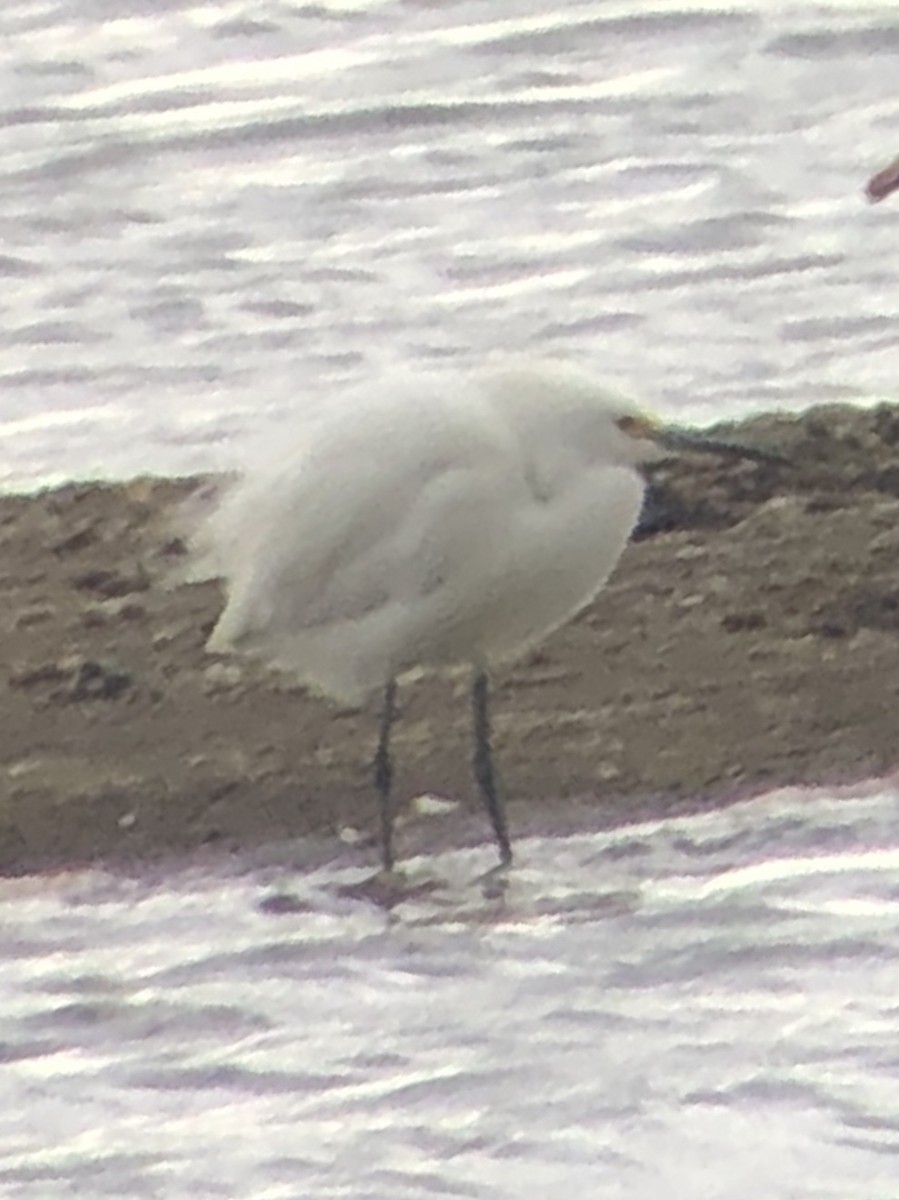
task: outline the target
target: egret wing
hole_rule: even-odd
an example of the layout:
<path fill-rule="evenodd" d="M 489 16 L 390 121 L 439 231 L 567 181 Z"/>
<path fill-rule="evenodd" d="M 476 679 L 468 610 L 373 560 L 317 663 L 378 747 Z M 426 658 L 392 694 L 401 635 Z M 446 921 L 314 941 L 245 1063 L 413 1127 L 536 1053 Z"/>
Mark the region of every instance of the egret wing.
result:
<path fill-rule="evenodd" d="M 210 522 L 208 531 L 228 587 L 229 603 L 216 634 L 218 643 L 237 642 L 248 634 L 296 633 L 331 624 L 356 621 L 377 609 L 433 591 L 459 563 L 478 536 L 483 517 L 483 495 L 502 469 L 503 439 L 485 412 L 476 420 L 456 406 L 429 400 L 416 407 L 389 404 L 317 422 L 294 443 L 257 467 L 233 491 Z"/>

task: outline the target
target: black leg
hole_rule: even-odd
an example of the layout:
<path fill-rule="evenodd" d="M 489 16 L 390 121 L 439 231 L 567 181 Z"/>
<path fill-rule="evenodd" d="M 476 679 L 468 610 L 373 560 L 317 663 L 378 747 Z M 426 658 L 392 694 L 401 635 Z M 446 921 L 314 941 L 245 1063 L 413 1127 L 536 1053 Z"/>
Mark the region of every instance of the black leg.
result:
<path fill-rule="evenodd" d="M 512 852 L 504 807 L 493 768 L 489 711 L 489 684 L 487 674 L 481 670 L 474 677 L 472 692 L 474 739 L 474 771 L 499 849 L 501 863 L 504 867 L 512 862 Z"/>
<path fill-rule="evenodd" d="M 392 870 L 394 863 L 393 831 L 394 819 L 394 803 L 392 793 L 392 778 L 393 772 L 390 754 L 390 734 L 396 715 L 396 700 L 397 686 L 395 680 L 391 680 L 385 687 L 378 745 L 374 763 L 374 781 L 379 797 L 381 828 L 382 858 L 384 870 L 388 872 Z"/>

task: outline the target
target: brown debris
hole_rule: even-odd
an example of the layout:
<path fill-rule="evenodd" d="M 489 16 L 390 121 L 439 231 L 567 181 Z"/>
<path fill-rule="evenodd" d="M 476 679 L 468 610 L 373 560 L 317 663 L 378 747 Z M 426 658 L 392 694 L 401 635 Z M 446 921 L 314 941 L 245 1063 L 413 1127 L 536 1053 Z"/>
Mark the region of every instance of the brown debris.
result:
<path fill-rule="evenodd" d="M 899 157 L 894 162 L 870 178 L 866 185 L 865 193 L 870 202 L 875 203 L 884 199 L 899 187 Z"/>

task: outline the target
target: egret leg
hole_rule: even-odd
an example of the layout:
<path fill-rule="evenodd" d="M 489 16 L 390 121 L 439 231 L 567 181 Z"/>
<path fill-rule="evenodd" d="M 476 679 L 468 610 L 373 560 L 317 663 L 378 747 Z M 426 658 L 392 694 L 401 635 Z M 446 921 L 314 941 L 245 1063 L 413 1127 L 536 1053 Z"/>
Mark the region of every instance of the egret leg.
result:
<path fill-rule="evenodd" d="M 473 761 L 474 773 L 482 794 L 483 801 L 491 822 L 498 847 L 502 866 L 508 866 L 512 860 L 512 852 L 503 800 L 498 785 L 493 765 L 489 708 L 489 683 L 487 673 L 479 670 L 474 676 L 472 694 L 474 741 L 474 756 Z"/>
<path fill-rule="evenodd" d="M 394 850 L 393 839 L 395 810 L 392 789 L 393 768 L 390 753 L 390 734 L 397 714 L 396 703 L 397 686 L 395 680 L 390 680 L 385 687 L 380 723 L 379 740 L 374 762 L 374 780 L 379 799 L 383 869 L 386 873 L 392 871 L 394 864 Z"/>

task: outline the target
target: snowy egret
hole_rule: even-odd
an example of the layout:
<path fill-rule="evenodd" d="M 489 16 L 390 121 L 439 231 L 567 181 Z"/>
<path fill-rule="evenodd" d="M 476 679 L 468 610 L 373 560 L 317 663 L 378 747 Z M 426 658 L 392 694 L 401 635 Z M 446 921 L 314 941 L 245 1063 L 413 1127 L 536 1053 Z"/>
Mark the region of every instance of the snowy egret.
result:
<path fill-rule="evenodd" d="M 868 199 L 873 203 L 883 200 L 899 187 L 899 157 L 888 166 L 870 178 L 867 183 L 865 191 Z"/>
<path fill-rule="evenodd" d="M 246 652 L 292 673 L 312 689 L 340 702 L 357 705 L 379 690 L 384 697 L 373 773 L 380 806 L 383 867 L 390 872 L 394 863 L 391 731 L 396 715 L 397 680 L 413 671 L 467 666 L 473 673 L 474 771 L 504 866 L 513 855 L 491 750 L 488 673 L 495 664 L 515 658 L 573 617 L 591 601 L 611 573 L 639 516 L 645 486 L 638 465 L 676 451 L 693 449 L 766 460 L 776 456 L 656 423 L 573 367 L 537 363 L 442 383 L 432 380 L 368 391 L 351 404 L 313 413 L 236 484 L 209 519 L 204 534 L 211 570 L 225 579 L 226 604 L 207 645 L 212 652 Z"/>

